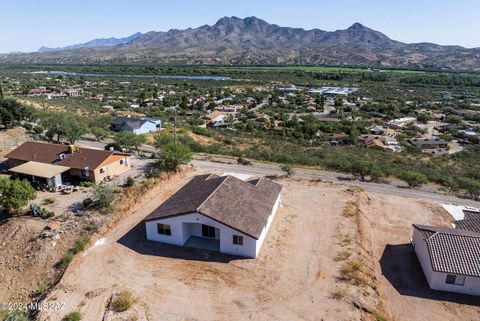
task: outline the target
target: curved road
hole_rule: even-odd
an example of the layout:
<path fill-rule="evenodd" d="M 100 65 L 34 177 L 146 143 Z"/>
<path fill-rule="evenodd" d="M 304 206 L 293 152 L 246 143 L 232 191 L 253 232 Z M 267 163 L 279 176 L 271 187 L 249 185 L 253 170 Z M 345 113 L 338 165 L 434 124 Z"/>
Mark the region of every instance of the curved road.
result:
<path fill-rule="evenodd" d="M 399 196 L 418 199 L 422 199 L 439 203 L 450 203 L 480 208 L 480 202 L 475 201 L 468 199 L 463 199 L 455 196 L 438 193 L 433 191 L 405 188 L 405 187 L 392 184 L 384 184 L 364 182 L 353 180 L 353 176 L 346 174 L 325 171 L 313 169 L 296 168 L 293 177 L 308 180 L 319 180 L 329 182 L 333 182 L 347 186 L 357 186 L 362 188 L 366 191 Z M 245 166 L 237 164 L 235 160 L 224 158 L 215 158 L 215 161 L 208 160 L 204 160 L 197 158 L 191 162 L 196 167 L 201 168 L 205 170 L 229 172 L 244 174 L 248 174 L 260 176 L 279 175 L 283 174 L 277 165 L 273 164 L 252 162 L 252 166 Z"/>

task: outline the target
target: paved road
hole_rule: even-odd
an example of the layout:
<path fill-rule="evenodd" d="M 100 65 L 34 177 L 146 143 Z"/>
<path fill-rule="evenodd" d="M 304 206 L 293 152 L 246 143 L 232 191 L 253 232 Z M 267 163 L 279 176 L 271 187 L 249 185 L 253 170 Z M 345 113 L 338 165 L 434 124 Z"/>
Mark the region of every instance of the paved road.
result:
<path fill-rule="evenodd" d="M 476 207 L 480 207 L 480 203 L 472 200 L 459 198 L 451 195 L 447 195 L 423 190 L 411 189 L 391 184 L 381 184 L 364 182 L 353 180 L 351 175 L 312 169 L 296 168 L 293 177 L 309 180 L 314 180 L 318 179 L 324 181 L 329 181 L 348 186 L 358 186 L 367 191 L 385 194 L 394 195 L 410 198 L 422 199 L 439 203 L 452 203 L 456 204 Z M 215 161 L 196 159 L 191 162 L 195 167 L 215 171 L 231 172 L 243 174 L 260 175 L 282 175 L 282 171 L 275 164 L 253 163 L 253 166 L 247 166 L 239 165 L 233 160 L 221 159 L 222 163 Z M 228 164 L 223 162 L 229 162 Z"/>
<path fill-rule="evenodd" d="M 441 203 L 452 203 L 456 204 L 476 207 L 480 207 L 480 203 L 472 200 L 459 198 L 454 196 L 437 193 L 431 190 L 408 189 L 396 182 L 389 184 L 383 184 L 363 182 L 353 179 L 352 175 L 313 169 L 295 168 L 294 177 L 309 180 L 315 180 L 330 181 L 347 186 L 357 186 L 361 187 L 367 191 L 385 194 L 402 196 L 404 197 L 420 199 Z M 217 161 L 206 161 L 203 156 L 198 156 L 191 163 L 198 168 L 214 171 L 230 172 L 255 175 L 259 176 L 278 175 L 283 174 L 277 165 L 273 164 L 253 162 L 253 166 L 245 166 L 237 164 L 236 160 L 225 158 L 216 158 Z M 105 143 L 87 140 L 80 140 L 77 144 L 81 146 L 104 149 Z M 152 151 L 156 150 L 152 146 L 144 145 L 149 148 L 141 147 L 145 151 Z"/>

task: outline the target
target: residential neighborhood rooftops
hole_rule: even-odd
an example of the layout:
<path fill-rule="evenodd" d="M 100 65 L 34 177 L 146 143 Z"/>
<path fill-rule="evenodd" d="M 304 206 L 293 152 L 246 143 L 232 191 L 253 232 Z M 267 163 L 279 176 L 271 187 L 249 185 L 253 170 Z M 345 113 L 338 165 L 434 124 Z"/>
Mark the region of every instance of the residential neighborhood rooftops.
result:
<path fill-rule="evenodd" d="M 258 239 L 277 200 L 282 189 L 281 185 L 264 178 L 248 181 L 244 181 L 233 176 L 219 176 L 212 174 L 196 176 L 149 215 L 145 219 L 146 221 L 159 219 L 187 213 L 197 212 L 213 219 L 254 238 Z"/>
<path fill-rule="evenodd" d="M 413 224 L 413 227 L 422 232 L 423 239 L 426 243 L 433 271 L 468 276 L 480 277 L 480 234 L 474 232 L 458 229 L 437 227 Z"/>

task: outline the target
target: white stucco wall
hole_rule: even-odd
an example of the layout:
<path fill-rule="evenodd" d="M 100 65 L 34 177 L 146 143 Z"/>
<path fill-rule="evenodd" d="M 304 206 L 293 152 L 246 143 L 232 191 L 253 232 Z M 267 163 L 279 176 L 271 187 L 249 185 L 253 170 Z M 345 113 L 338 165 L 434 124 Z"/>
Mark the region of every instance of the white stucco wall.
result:
<path fill-rule="evenodd" d="M 258 256 L 269 229 L 277 211 L 279 206 L 280 206 L 280 195 L 279 195 L 275 203 L 271 213 L 268 218 L 267 223 L 264 228 L 256 244 L 256 256 Z"/>
<path fill-rule="evenodd" d="M 468 294 L 473 295 L 480 295 L 480 278 L 466 276 L 465 283 L 463 286 L 452 284 L 447 284 L 446 281 L 447 273 L 433 271 L 431 264 L 427 246 L 426 243 L 422 238 L 421 232 L 414 228 L 412 240 L 416 254 L 418 258 L 430 288 L 435 290 Z"/>
<path fill-rule="evenodd" d="M 194 235 L 201 236 L 201 224 L 212 226 L 216 228 L 216 238 L 220 240 L 220 252 L 235 255 L 256 258 L 256 246 L 257 240 L 245 234 L 240 232 L 198 213 L 191 213 L 189 214 L 181 215 L 168 218 L 151 221 L 146 222 L 146 229 L 147 239 L 154 241 L 166 243 L 180 246 L 184 245 L 190 235 Z M 157 225 L 159 223 L 171 225 L 171 236 L 167 236 L 158 234 Z M 233 244 L 233 235 L 239 235 L 243 236 L 243 245 L 237 245 Z"/>
<path fill-rule="evenodd" d="M 136 135 L 151 133 L 149 132 L 154 132 L 158 131 L 157 125 L 152 122 L 146 122 L 139 128 L 133 131 L 133 133 L 138 134 Z"/>

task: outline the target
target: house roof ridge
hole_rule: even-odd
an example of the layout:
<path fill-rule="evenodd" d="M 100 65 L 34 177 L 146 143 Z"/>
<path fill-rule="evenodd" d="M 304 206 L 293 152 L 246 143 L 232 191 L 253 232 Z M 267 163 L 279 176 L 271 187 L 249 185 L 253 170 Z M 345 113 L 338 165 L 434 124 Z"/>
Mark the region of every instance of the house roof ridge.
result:
<path fill-rule="evenodd" d="M 197 212 L 199 212 L 203 214 L 201 211 L 201 207 L 206 203 L 225 182 L 230 176 L 231 175 L 227 175 L 223 180 L 206 198 L 197 208 Z M 214 174 L 211 174 L 210 176 L 206 178 L 206 180 L 212 175 Z M 221 176 L 220 177 L 221 179 Z"/>

